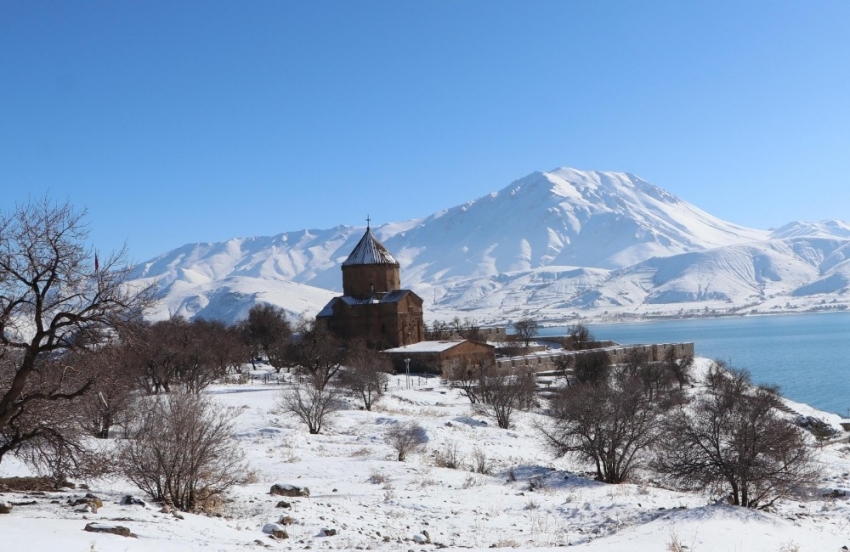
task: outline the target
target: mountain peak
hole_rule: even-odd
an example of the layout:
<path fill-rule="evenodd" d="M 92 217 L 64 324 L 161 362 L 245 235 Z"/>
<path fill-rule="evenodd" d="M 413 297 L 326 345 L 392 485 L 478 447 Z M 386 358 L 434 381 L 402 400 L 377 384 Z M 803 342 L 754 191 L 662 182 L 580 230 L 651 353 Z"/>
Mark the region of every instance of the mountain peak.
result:
<path fill-rule="evenodd" d="M 845 239 L 850 238 L 850 224 L 839 220 L 829 219 L 817 222 L 804 222 L 798 221 L 787 224 L 775 230 L 771 233 L 771 237 L 776 239 L 799 238 L 803 237 L 808 238 Z"/>
<path fill-rule="evenodd" d="M 791 266 L 805 266 L 798 283 L 804 283 L 812 276 L 806 271 L 841 270 L 850 250 L 838 249 L 834 243 L 810 248 L 780 244 L 769 250 L 747 247 L 773 237 L 768 232 L 742 227 L 722 220 L 632 174 L 560 167 L 546 172 L 534 172 L 493 193 L 422 218 L 367 228 L 338 227 L 327 230 L 303 230 L 274 236 L 182 247 L 138 267 L 136 278 L 158 281 L 167 312 L 206 315 L 216 312 L 242 313 L 251 302 L 268 301 L 298 313 L 307 311 L 289 291 L 297 288 L 299 296 L 321 297 L 341 288 L 340 265 L 348 259 L 360 259 L 358 244 L 368 237 L 363 259 L 397 261 L 403 270 L 403 286 L 418 293 L 429 305 L 477 310 L 492 304 L 496 313 L 534 303 L 537 290 L 556 288 L 556 303 L 564 306 L 597 305 L 603 295 L 611 306 L 631 304 L 646 296 L 657 302 L 672 297 L 736 297 L 733 292 L 714 290 L 725 285 L 708 270 L 685 270 L 694 263 L 733 266 L 750 286 L 762 286 L 758 292 L 769 296 L 773 281 L 791 281 L 779 268 L 787 254 L 800 256 Z M 850 226 L 837 220 L 813 224 L 795 223 L 774 232 L 773 236 L 824 234 L 850 237 Z M 678 273 L 699 275 L 699 291 L 672 289 Z M 725 247 L 731 252 L 708 257 L 696 255 Z M 620 282 L 621 291 L 606 291 L 607 282 Z M 663 282 L 666 287 L 654 296 L 648 293 Z M 651 280 L 638 280 L 648 273 L 659 275 Z M 386 249 L 376 250 L 377 239 Z M 616 280 L 614 273 L 628 275 Z"/>

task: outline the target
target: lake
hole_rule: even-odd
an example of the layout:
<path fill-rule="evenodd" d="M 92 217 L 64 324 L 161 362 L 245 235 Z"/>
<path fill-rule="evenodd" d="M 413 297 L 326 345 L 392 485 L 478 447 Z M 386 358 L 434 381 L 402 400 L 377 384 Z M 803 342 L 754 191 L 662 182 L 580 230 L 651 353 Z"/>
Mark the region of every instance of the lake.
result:
<path fill-rule="evenodd" d="M 615 341 L 622 344 L 640 344 L 674 342 L 694 342 L 697 356 L 723 360 L 732 366 L 749 370 L 755 382 L 779 385 L 783 394 L 791 400 L 805 403 L 819 409 L 847 416 L 850 407 L 850 312 L 833 313 L 671 320 L 613 324 L 587 324 L 597 339 Z M 563 327 L 541 328 L 539 336 L 564 335 L 567 330 Z"/>

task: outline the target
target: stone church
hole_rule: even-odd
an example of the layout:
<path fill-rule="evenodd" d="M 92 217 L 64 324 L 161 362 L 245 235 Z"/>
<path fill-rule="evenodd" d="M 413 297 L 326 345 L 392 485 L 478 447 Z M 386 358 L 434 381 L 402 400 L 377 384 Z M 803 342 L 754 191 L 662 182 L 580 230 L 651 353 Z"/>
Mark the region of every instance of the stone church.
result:
<path fill-rule="evenodd" d="M 328 329 L 343 339 L 365 339 L 371 346 L 382 348 L 399 347 L 424 341 L 423 300 L 411 290 L 401 289 L 399 264 L 384 246 L 376 239 L 368 225 L 365 233 L 342 266 L 343 295 L 332 299 L 317 315 L 317 323 L 324 323 Z"/>

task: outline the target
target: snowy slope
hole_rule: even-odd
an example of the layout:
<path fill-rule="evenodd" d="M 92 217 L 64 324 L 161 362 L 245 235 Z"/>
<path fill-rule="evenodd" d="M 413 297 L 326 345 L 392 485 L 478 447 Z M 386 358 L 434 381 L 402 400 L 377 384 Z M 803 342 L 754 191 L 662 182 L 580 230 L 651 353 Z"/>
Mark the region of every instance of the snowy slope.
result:
<path fill-rule="evenodd" d="M 383 225 L 372 230 L 401 263 L 403 284 L 425 298 L 429 319 L 458 315 L 475 317 L 484 322 L 496 322 L 528 314 L 555 321 L 582 316 L 596 317 L 714 311 L 730 313 L 744 308 L 774 312 L 788 308 L 790 298 L 799 310 L 827 303 L 838 307 L 850 302 L 850 225 L 842 222 L 792 223 L 772 232 L 749 229 L 719 219 L 631 174 L 560 169 L 530 174 L 499 191 L 424 218 Z M 364 229 L 342 226 L 326 230 L 308 230 L 216 243 L 187 245 L 137 266 L 134 277 L 157 282 L 164 300 L 154 317 L 160 318 L 174 314 L 220 318 L 228 322 L 241 318 L 255 301 L 275 303 L 295 315 L 316 313 L 341 286 L 340 266 L 362 235 Z"/>
<path fill-rule="evenodd" d="M 837 552 L 849 545 L 848 526 L 850 503 L 846 495 L 833 498 L 832 491 L 850 492 L 850 449 L 839 439 L 815 451 L 824 470 L 815 490 L 781 500 L 766 512 L 723 505 L 714 492 L 677 492 L 655 483 L 653 474 L 639 471 L 629 483 L 608 485 L 592 480 L 592 464 L 569 458 L 556 458 L 545 449 L 538 427 L 548 419 L 539 411 L 515 411 L 512 429 L 503 430 L 476 409 L 455 389 L 444 386 L 437 377 L 412 378 L 412 389 L 408 389 L 403 375 L 391 377 L 388 393 L 370 413 L 352 404 L 335 414 L 320 435 L 309 435 L 301 421 L 282 413 L 275 403 L 287 385 L 245 384 L 214 385 L 207 392 L 215 400 L 239 410 L 234 436 L 254 475 L 254 482 L 235 488 L 217 516 L 182 513 L 183 520 L 160 512 L 160 505 L 129 506 L 118 503 L 128 493 L 145 498 L 130 482 L 120 477 L 86 481 L 91 490 L 73 489 L 42 494 L 0 492 L 0 501 L 17 503 L 10 514 L 0 515 L 0 549 L 14 551 L 81 551 L 118 552 L 285 550 L 489 550 L 493 548 L 544 551 L 571 549 L 590 552 L 654 552 L 671 550 L 676 542 L 693 552 L 727 551 L 784 552 Z M 399 463 L 384 438 L 387 430 L 406 421 L 421 424 L 427 439 L 425 448 Z M 310 498 L 286 498 L 289 508 L 275 507 L 282 497 L 268 494 L 273 483 L 289 483 L 310 488 Z M 138 538 L 83 532 L 83 528 L 91 521 L 128 527 Z M 105 505 L 96 513 L 80 512 L 67 501 L 92 491 Z M 290 516 L 287 540 L 274 540 L 262 532 L 263 525 Z M 460 469 L 441 468 L 434 454 L 456 446 Z M 0 477 L 28 474 L 28 470 L 7 455 L 0 467 Z M 789 401 L 790 409 L 834 423 L 840 418 Z M 483 454 L 488 473 L 473 473 L 473 454 Z M 704 372 L 709 361 L 697 358 L 696 370 Z M 336 529 L 337 535 L 325 536 L 322 528 Z M 432 543 L 422 543 L 426 530 Z"/>

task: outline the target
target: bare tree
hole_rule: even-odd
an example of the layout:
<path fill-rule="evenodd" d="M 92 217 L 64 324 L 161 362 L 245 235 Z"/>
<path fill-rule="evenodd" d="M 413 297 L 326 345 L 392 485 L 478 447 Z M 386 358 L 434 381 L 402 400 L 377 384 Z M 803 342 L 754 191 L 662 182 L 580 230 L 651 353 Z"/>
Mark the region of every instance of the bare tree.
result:
<path fill-rule="evenodd" d="M 612 383 L 593 385 L 581 385 L 566 389 L 554 398 L 551 405 L 552 422 L 548 427 L 540 426 L 546 444 L 557 456 L 570 455 L 594 463 L 598 480 L 608 483 L 620 483 L 627 479 L 632 472 L 646 461 L 649 449 L 657 440 L 660 433 L 660 412 L 630 377 L 617 377 Z"/>
<path fill-rule="evenodd" d="M 299 336 L 291 351 L 293 362 L 310 375 L 313 383 L 322 390 L 340 370 L 346 359 L 347 352 L 341 341 L 332 334 L 322 324 L 317 324 L 313 321 L 302 321 L 299 325 Z"/>
<path fill-rule="evenodd" d="M 103 346 L 94 354 L 76 351 L 64 358 L 84 365 L 87 372 L 95 374 L 95 381 L 90 392 L 78 399 L 78 404 L 82 411 L 83 427 L 92 435 L 101 439 L 110 438 L 110 431 L 116 426 L 128 430 L 133 405 L 137 397 L 137 383 L 127 365 L 122 362 L 122 356 L 125 349 L 118 343 Z"/>
<path fill-rule="evenodd" d="M 347 369 L 341 373 L 342 386 L 357 395 L 363 403 L 365 409 L 370 412 L 373 405 L 382 397 L 384 389 L 388 383 L 388 373 L 391 369 L 389 360 L 378 352 L 369 349 L 362 345 L 352 347 L 350 354 Z"/>
<path fill-rule="evenodd" d="M 556 371 L 559 375 L 563 377 L 568 387 L 571 387 L 571 382 L 570 377 L 573 373 L 573 369 L 575 364 L 575 357 L 570 354 L 561 354 L 553 359 Z"/>
<path fill-rule="evenodd" d="M 582 323 L 578 323 L 569 327 L 565 346 L 574 350 L 586 350 L 595 340 L 595 338 L 587 326 Z"/>
<path fill-rule="evenodd" d="M 342 407 L 338 391 L 330 386 L 318 386 L 312 381 L 306 384 L 300 384 L 288 389 L 284 390 L 280 400 L 279 405 L 283 411 L 293 414 L 306 424 L 310 434 L 319 434 L 327 421 L 330 414 L 337 411 Z"/>
<path fill-rule="evenodd" d="M 136 377 L 142 387 L 152 394 L 177 390 L 197 394 L 226 374 L 227 365 L 235 361 L 235 356 L 241 352 L 238 348 L 228 348 L 228 331 L 221 322 L 199 319 L 190 322 L 177 316 L 171 319 L 150 324 L 140 324 L 131 332 L 125 333 L 129 357 L 135 368 Z"/>
<path fill-rule="evenodd" d="M 484 365 L 478 364 L 472 365 L 454 361 L 443 370 L 452 387 L 460 390 L 461 395 L 467 398 L 471 404 L 476 404 L 482 400 L 481 391 L 481 380 L 486 377 L 487 369 Z"/>
<path fill-rule="evenodd" d="M 483 373 L 479 383 L 480 392 L 484 406 L 483 411 L 495 420 L 500 428 L 509 429 L 512 416 L 515 410 L 527 406 L 532 402 L 535 389 L 534 373 L 528 371 L 513 373 L 509 372 L 499 373 L 494 369 Z"/>
<path fill-rule="evenodd" d="M 694 361 L 694 357 L 689 355 L 678 360 L 674 350 L 671 348 L 666 351 L 664 361 L 667 368 L 679 385 L 679 389 L 682 389 L 684 385 L 690 383 L 691 372 Z"/>
<path fill-rule="evenodd" d="M 644 390 L 650 400 L 663 399 L 667 402 L 677 402 L 684 398 L 681 392 L 675 393 L 670 389 L 676 381 L 679 385 L 678 389 L 681 390 L 684 383 L 688 381 L 690 368 L 693 362 L 693 357 L 677 359 L 672 348 L 667 350 L 664 361 L 652 361 L 646 351 L 635 349 L 629 350 L 624 368 L 629 375 L 636 378 L 642 383 Z"/>
<path fill-rule="evenodd" d="M 154 500 L 164 500 L 185 511 L 200 510 L 220 500 L 229 488 L 244 482 L 245 467 L 242 454 L 232 437 L 233 429 L 232 423 L 238 411 L 215 404 L 206 397 L 194 395 L 160 395 L 148 398 L 149 405 L 139 411 L 139 425 L 132 438 L 121 444 L 119 455 L 124 475 Z"/>
<path fill-rule="evenodd" d="M 70 447 L 66 451 L 82 450 L 71 434 L 63 434 L 65 425 L 52 425 L 61 417 L 46 416 L 42 423 L 23 423 L 37 412 L 45 413 L 60 403 L 72 401 L 88 393 L 95 381 L 78 367 L 53 360 L 70 351 L 94 347 L 108 337 L 115 328 L 139 316 L 150 301 L 150 289 L 138 289 L 125 285 L 129 270 L 123 267 L 124 250 L 98 260 L 86 246 L 87 232 L 83 219 L 86 211 L 76 211 L 68 204 L 57 205 L 46 199 L 39 202 L 32 202 L 0 215 L 0 355 L 5 365 L 5 374 L 0 381 L 0 462 L 6 453 L 58 438 Z"/>
<path fill-rule="evenodd" d="M 222 374 L 227 374 L 232 370 L 237 372 L 241 372 L 241 367 L 246 358 L 250 356 L 250 348 L 244 341 L 240 333 L 238 325 L 225 326 L 215 321 L 214 325 L 221 327 L 214 331 L 215 337 L 214 341 L 211 345 L 211 354 L 215 360 L 218 372 Z"/>
<path fill-rule="evenodd" d="M 396 452 L 398 461 L 405 461 L 407 455 L 421 448 L 427 441 L 425 430 L 417 424 L 413 423 L 393 425 L 386 433 L 385 440 Z"/>
<path fill-rule="evenodd" d="M 573 365 L 573 372 L 578 383 L 595 385 L 607 382 L 609 376 L 611 365 L 610 358 L 606 352 L 602 351 L 590 351 L 576 355 Z"/>
<path fill-rule="evenodd" d="M 226 376 L 227 366 L 234 361 L 228 355 L 239 352 L 238 349 L 227 349 L 228 333 L 224 324 L 218 321 L 209 321 L 201 319 L 196 319 L 182 327 L 183 333 L 180 353 L 177 358 L 177 377 L 186 392 L 197 394 L 214 382 Z"/>
<path fill-rule="evenodd" d="M 249 311 L 247 319 L 240 324 L 240 328 L 247 342 L 252 350 L 252 362 L 257 353 L 261 353 L 265 355 L 269 362 L 279 373 L 282 368 L 290 367 L 289 340 L 293 333 L 293 329 L 283 309 L 269 304 L 255 304 Z"/>
<path fill-rule="evenodd" d="M 0 453 L 4 454 L 11 451 L 39 472 L 48 474 L 58 479 L 71 475 L 78 476 L 98 475 L 100 462 L 92 447 L 87 445 L 85 424 L 87 420 L 81 401 L 90 396 L 91 388 L 87 391 L 70 400 L 43 401 L 34 400 L 18 412 L 0 432 Z M 91 377 L 85 367 L 64 356 L 54 358 L 48 357 L 38 359 L 28 379 L 24 394 L 29 397 L 33 393 L 69 394 L 89 382 Z M 20 361 L 17 354 L 9 358 L 0 358 L 0 386 L 8 386 L 13 379 Z"/>
<path fill-rule="evenodd" d="M 179 367 L 179 356 L 182 350 L 182 342 L 184 320 L 177 317 L 151 324 L 139 322 L 121 333 L 127 360 L 130 364 L 140 387 L 150 394 L 167 393 L 171 391 L 172 383 L 176 380 Z"/>
<path fill-rule="evenodd" d="M 530 346 L 530 341 L 538 334 L 539 329 L 537 321 L 529 317 L 525 317 L 512 324 L 517 337 L 523 344 L 526 349 Z"/>
<path fill-rule="evenodd" d="M 449 338 L 452 332 L 448 323 L 440 320 L 436 320 L 431 324 L 430 330 L 426 330 L 426 338 L 430 340 L 444 340 Z"/>
<path fill-rule="evenodd" d="M 179 342 L 176 359 L 176 379 L 184 393 L 198 394 L 214 381 L 224 374 L 218 372 L 216 360 L 212 352 L 212 342 L 215 338 L 212 327 L 203 321 L 203 320 L 188 322 L 184 321 L 179 326 L 180 331 Z"/>
<path fill-rule="evenodd" d="M 460 334 L 463 339 L 476 342 L 486 342 L 486 339 L 476 319 L 467 317 L 463 319 L 462 328 Z"/>
<path fill-rule="evenodd" d="M 668 417 L 663 445 L 656 466 L 659 471 L 668 475 L 683 488 L 707 489 L 728 495 L 731 504 L 754 508 L 771 506 L 777 499 L 813 484 L 817 472 L 812 449 L 806 442 L 802 431 L 778 414 L 779 398 L 775 389 L 752 386 L 748 372 L 725 368 L 716 362 L 708 372 L 705 391 L 687 407 L 680 407 Z"/>

